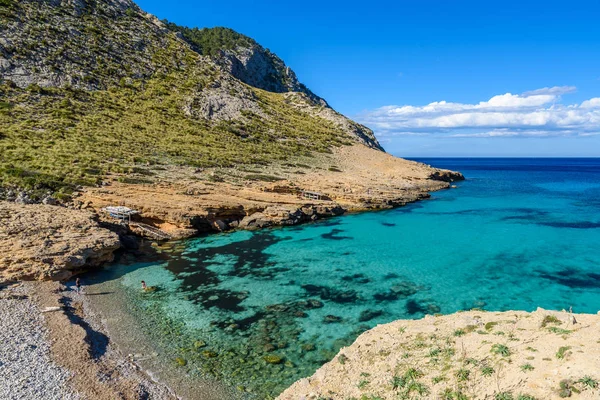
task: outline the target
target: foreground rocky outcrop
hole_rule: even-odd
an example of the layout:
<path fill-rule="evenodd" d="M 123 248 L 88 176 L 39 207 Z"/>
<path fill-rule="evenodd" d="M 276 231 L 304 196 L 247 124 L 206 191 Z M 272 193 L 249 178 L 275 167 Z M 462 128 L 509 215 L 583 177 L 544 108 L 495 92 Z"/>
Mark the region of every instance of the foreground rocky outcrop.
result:
<path fill-rule="evenodd" d="M 523 400 L 564 398 L 597 399 L 600 395 L 600 342 L 598 334 L 600 330 L 600 315 L 558 312 L 539 309 L 532 313 L 518 311 L 498 312 L 470 311 L 444 316 L 427 316 L 420 320 L 401 320 L 378 326 L 362 334 L 351 346 L 341 349 L 336 357 L 317 371 L 312 377 L 299 380 L 278 397 L 282 400 L 317 399 L 517 399 Z"/>
<path fill-rule="evenodd" d="M 55 206 L 38 204 L 27 205 L 5 202 L 0 202 L 0 281 L 17 280 L 62 280 L 87 267 L 94 267 L 113 259 L 113 252 L 120 247 L 118 235 L 99 226 L 91 212 Z"/>

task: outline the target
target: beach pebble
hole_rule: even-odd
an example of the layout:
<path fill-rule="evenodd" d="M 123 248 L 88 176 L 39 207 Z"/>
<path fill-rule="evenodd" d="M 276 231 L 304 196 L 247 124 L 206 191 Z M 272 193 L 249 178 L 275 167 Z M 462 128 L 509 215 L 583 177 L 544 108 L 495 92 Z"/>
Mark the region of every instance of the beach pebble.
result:
<path fill-rule="evenodd" d="M 26 286 L 4 288 L 2 292 L 10 292 L 11 296 L 0 296 L 0 357 L 0 399 L 12 400 L 21 399 L 69 400 L 81 398 L 68 387 L 69 371 L 58 366 L 50 358 L 50 347 L 48 342 L 47 331 L 43 325 L 42 317 L 38 308 L 26 296 Z"/>

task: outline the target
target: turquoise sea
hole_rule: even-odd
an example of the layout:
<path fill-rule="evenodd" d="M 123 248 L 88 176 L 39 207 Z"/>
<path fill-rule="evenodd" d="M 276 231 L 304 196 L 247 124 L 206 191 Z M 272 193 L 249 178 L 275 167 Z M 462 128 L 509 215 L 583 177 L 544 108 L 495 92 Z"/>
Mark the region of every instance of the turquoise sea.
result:
<path fill-rule="evenodd" d="M 600 159 L 424 159 L 418 160 L 437 167 L 461 171 L 468 178 L 456 188 L 434 193 L 431 199 L 393 210 L 350 215 L 306 225 L 254 232 L 243 231 L 197 238 L 163 247 L 155 257 L 143 260 L 124 255 L 115 265 L 88 277 L 93 292 L 110 293 L 111 307 L 120 307 L 136 325 L 133 330 L 145 337 L 162 360 L 152 367 L 164 366 L 192 381 L 210 375 L 234 390 L 236 397 L 270 398 L 301 377 L 308 376 L 363 331 L 378 324 L 404 318 L 422 318 L 425 314 L 450 313 L 467 309 L 503 310 L 568 309 L 581 313 L 596 313 L 600 308 Z M 139 288 L 141 279 L 159 290 L 143 294 Z"/>

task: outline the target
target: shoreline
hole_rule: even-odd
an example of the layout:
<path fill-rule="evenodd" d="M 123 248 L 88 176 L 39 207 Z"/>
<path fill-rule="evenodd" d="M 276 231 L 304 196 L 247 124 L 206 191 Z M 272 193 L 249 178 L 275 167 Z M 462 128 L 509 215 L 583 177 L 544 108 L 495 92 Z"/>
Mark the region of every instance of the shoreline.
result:
<path fill-rule="evenodd" d="M 362 394 L 387 396 L 389 376 L 405 368 L 397 365 L 409 365 L 389 350 L 397 347 L 418 357 L 421 352 L 437 346 L 453 346 L 457 348 L 445 362 L 450 371 L 463 365 L 463 369 L 492 368 L 498 369 L 497 385 L 483 386 L 488 378 L 483 375 L 479 381 L 466 384 L 450 382 L 455 378 L 435 379 L 432 390 L 453 386 L 457 393 L 476 395 L 485 392 L 486 396 L 507 392 L 541 396 L 532 398 L 559 398 L 559 381 L 567 379 L 582 392 L 576 398 L 591 399 L 598 394 L 598 388 L 589 388 L 578 382 L 586 377 L 600 379 L 592 365 L 600 353 L 600 345 L 593 338 L 600 323 L 600 314 L 572 314 L 566 311 L 538 310 L 532 312 L 509 310 L 503 312 L 475 310 L 436 316 L 429 315 L 417 320 L 400 319 L 367 330 L 309 377 L 298 380 L 276 398 L 289 400 L 320 398 L 342 399 Z M 156 379 L 129 355 L 125 355 L 113 340 L 100 315 L 95 314 L 89 298 L 93 293 L 78 294 L 64 285 L 53 282 L 25 282 L 0 287 L 0 311 L 12 316 L 14 322 L 0 326 L 0 337 L 5 338 L 0 345 L 0 390 L 11 394 L 2 398 L 33 398 L 33 393 L 43 394 L 44 398 L 77 399 L 166 399 L 205 398 L 176 393 L 168 384 Z M 487 353 L 482 348 L 496 342 L 506 343 L 510 350 L 510 359 Z M 425 374 L 433 374 L 437 367 L 423 360 L 416 363 Z M 432 344 L 414 347 L 412 342 L 431 337 Z M 534 366 L 526 376 L 519 370 L 526 361 Z M 550 374 L 537 371 L 540 363 L 551 365 Z M 561 346 L 566 349 L 564 361 L 553 353 Z M 60 310 L 44 312 L 45 307 L 61 307 Z M 366 381 L 365 389 L 356 385 L 360 381 Z M 483 357 L 481 366 L 475 362 Z"/>
<path fill-rule="evenodd" d="M 94 302 L 86 294 L 80 295 L 68 287 L 66 281 L 76 274 L 90 272 L 90 268 L 68 270 L 74 274 L 65 278 L 64 270 L 60 273 L 61 281 L 6 281 L 0 284 L 0 295 L 23 292 L 32 313 L 40 315 L 34 326 L 46 333 L 36 346 L 46 349 L 46 359 L 41 358 L 40 366 L 45 374 L 55 370 L 63 372 L 65 391 L 60 387 L 54 387 L 58 398 L 72 399 L 87 398 L 112 400 L 118 392 L 126 399 L 137 399 L 142 394 L 150 398 L 163 399 L 198 398 L 193 394 L 181 397 L 181 393 L 176 394 L 172 388 L 173 380 L 157 378 L 150 370 L 143 368 L 144 362 L 136 362 L 137 354 L 125 354 L 108 328 L 105 315 L 98 314 Z M 385 208 L 363 209 L 355 209 L 343 214 L 309 219 L 298 224 L 320 221 L 346 215 L 354 215 L 366 212 L 383 211 L 404 206 L 430 197 L 428 193 L 403 203 Z M 235 230 L 257 230 L 282 228 L 287 224 L 278 224 L 254 229 L 239 228 Z M 65 207 L 60 207 L 69 217 L 74 213 L 86 213 Z M 51 209 L 51 215 L 58 206 L 44 205 L 32 205 Z M 42 313 L 46 307 L 61 308 L 56 311 Z M 449 189 L 449 185 L 436 190 Z M 209 234 L 221 233 L 215 230 Z M 215 400 L 223 398 L 216 395 Z M 237 392 L 236 397 L 244 394 Z M 226 396 L 232 400 L 235 396 Z M 14 316 L 19 319 L 20 314 Z M 170 378 L 176 377 L 172 373 Z"/>
<path fill-rule="evenodd" d="M 86 315 L 93 316 L 97 323 L 101 323 L 103 331 L 107 334 L 114 345 L 134 365 L 157 382 L 167 387 L 180 398 L 189 399 L 217 400 L 238 398 L 233 388 L 212 377 L 208 376 L 193 380 L 193 385 L 188 371 L 184 372 L 165 348 L 163 344 L 150 335 L 147 330 L 148 326 L 135 316 L 140 310 L 130 308 L 127 300 L 121 296 L 112 294 L 117 290 L 113 287 L 115 280 L 101 280 L 100 284 L 91 279 L 86 286 L 87 293 L 83 295 Z M 159 324 L 151 326 L 159 331 Z"/>
<path fill-rule="evenodd" d="M 50 361 L 43 364 L 47 370 L 55 365 L 68 375 L 67 384 L 75 398 L 113 399 L 117 393 L 125 399 L 149 398 L 164 399 L 180 399 L 169 386 L 173 387 L 169 378 L 156 380 L 151 370 L 143 368 L 144 361 L 136 362 L 137 354 L 127 355 L 111 333 L 106 322 L 107 315 L 97 313 L 92 300 L 86 295 L 79 295 L 56 281 L 18 283 L 14 286 L 26 292 L 36 313 L 45 307 L 60 307 L 60 311 L 45 312 L 37 324 L 47 331 L 47 338 L 41 341 L 49 350 Z M 98 204 L 79 205 L 80 210 L 49 205 L 19 205 L 12 203 L 0 202 L 10 219 L 12 207 L 23 210 L 31 216 L 38 217 L 35 213 L 41 212 L 47 224 L 38 236 L 46 238 L 66 233 L 66 238 L 60 238 L 67 243 L 87 235 L 88 228 L 99 229 L 97 238 L 105 231 L 111 235 L 102 239 L 109 244 L 98 247 L 97 241 L 86 247 L 79 248 L 75 254 L 63 254 L 57 259 L 52 261 L 50 270 L 34 276 L 38 279 L 59 279 L 64 282 L 77 274 L 89 271 L 90 267 L 86 265 L 92 254 L 99 249 L 102 254 L 102 261 L 107 261 L 114 248 L 115 239 L 120 240 L 122 247 L 129 251 L 122 237 L 132 233 L 121 229 L 105 230 L 105 220 L 98 224 L 98 219 L 91 210 L 98 209 Z M 413 190 L 395 192 L 391 198 L 380 197 L 374 192 L 372 198 L 361 199 L 362 207 L 356 207 L 356 203 L 347 203 L 342 207 L 337 201 L 319 202 L 310 205 L 311 209 L 305 212 L 307 204 L 297 200 L 287 203 L 275 195 L 266 206 L 264 202 L 259 208 L 249 208 L 245 217 L 239 220 L 235 230 L 259 230 L 300 224 L 342 215 L 353 215 L 369 211 L 380 211 L 392 209 L 429 198 L 431 192 L 450 188 L 450 181 L 432 179 Z M 71 223 L 68 228 L 56 224 L 57 210 L 64 220 L 71 221 L 77 218 L 87 224 L 83 230 L 77 231 L 78 223 Z M 33 257 L 26 254 L 17 261 L 35 271 L 36 265 Z M 6 236 L 10 241 L 5 242 L 7 254 L 11 254 L 11 247 L 19 241 L 9 229 Z M 212 211 L 210 233 L 218 233 L 225 230 L 219 229 L 217 215 Z M 79 260 L 71 266 L 66 266 L 64 260 L 74 257 Z M 257 224 L 247 223 L 240 226 L 243 219 L 250 219 Z M 338 208 L 344 212 L 332 212 L 332 208 Z M 226 203 L 222 208 L 227 213 L 228 207 Z M 165 198 L 170 204 L 174 199 Z M 316 211 L 320 206 L 325 212 Z M 220 399 L 224 397 L 217 396 L 209 398 Z M 167 215 L 181 215 L 172 212 Z M 70 227 L 75 225 L 75 233 Z M 244 395 L 238 392 L 235 397 Z M 199 398 L 192 395 L 186 398 Z"/>
<path fill-rule="evenodd" d="M 5 360 L 0 360 L 0 379 L 7 380 L 0 385 L 0 389 L 8 389 L 12 396 L 2 398 L 31 398 L 35 397 L 18 397 L 24 395 L 23 390 L 34 390 L 42 384 L 41 392 L 42 398 L 113 400 L 117 398 L 131 400 L 143 398 L 174 400 L 178 398 L 170 388 L 155 380 L 116 348 L 110 337 L 102 326 L 101 317 L 90 313 L 88 299 L 59 283 L 53 282 L 24 282 L 1 287 L 0 302 L 2 306 L 13 305 L 6 313 L 11 315 L 14 321 L 24 321 L 1 325 L 0 336 L 14 338 L 0 344 L 0 354 Z M 32 364 L 36 374 L 25 378 L 27 383 L 20 388 L 17 379 L 4 379 L 2 371 L 6 359 L 12 371 L 30 371 Z M 23 342 L 33 342 L 24 350 L 33 349 L 40 354 L 30 361 L 22 356 L 13 357 L 11 346 Z M 25 324 L 26 331 L 18 334 Z"/>

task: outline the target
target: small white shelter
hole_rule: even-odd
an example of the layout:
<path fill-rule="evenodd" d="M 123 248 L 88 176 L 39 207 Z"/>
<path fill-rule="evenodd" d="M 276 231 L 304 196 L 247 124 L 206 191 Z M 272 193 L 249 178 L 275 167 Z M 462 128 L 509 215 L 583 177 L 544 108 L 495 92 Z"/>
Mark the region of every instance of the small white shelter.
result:
<path fill-rule="evenodd" d="M 103 207 L 102 211 L 106 212 L 112 217 L 128 223 L 132 222 L 131 221 L 131 216 L 140 214 L 140 212 L 129 208 L 124 206 L 108 206 L 104 208 Z"/>

